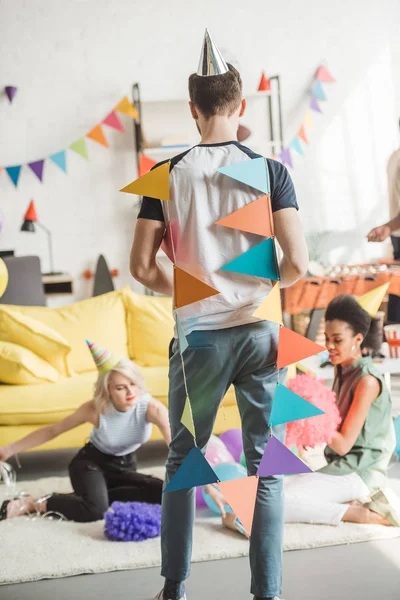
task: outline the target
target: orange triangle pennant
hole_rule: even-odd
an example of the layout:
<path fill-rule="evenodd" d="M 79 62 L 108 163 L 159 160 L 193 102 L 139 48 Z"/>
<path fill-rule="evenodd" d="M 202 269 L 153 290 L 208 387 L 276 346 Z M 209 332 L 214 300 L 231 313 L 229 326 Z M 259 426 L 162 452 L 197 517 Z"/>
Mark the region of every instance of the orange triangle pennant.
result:
<path fill-rule="evenodd" d="M 200 280 L 174 265 L 174 308 L 176 309 L 220 293 L 217 290 L 200 281 Z"/>
<path fill-rule="evenodd" d="M 218 482 L 218 486 L 230 507 L 239 519 L 249 535 L 251 534 L 258 484 L 258 477 L 252 476 L 222 482 Z"/>
<path fill-rule="evenodd" d="M 158 163 L 144 154 L 141 154 L 139 160 L 138 172 L 140 177 L 144 175 L 150 171 L 152 167 L 156 165 Z"/>
<path fill-rule="evenodd" d="M 118 104 L 114 109 L 115 111 L 123 113 L 135 119 L 139 119 L 139 114 L 134 106 L 129 100 L 127 96 L 125 96 Z"/>
<path fill-rule="evenodd" d="M 166 201 L 170 199 L 169 192 L 169 177 L 170 163 L 167 162 L 143 175 L 119 191 L 134 194 L 141 196 L 146 196 L 157 199 Z"/>
<path fill-rule="evenodd" d="M 101 125 L 99 124 L 94 127 L 90 132 L 86 134 L 86 138 L 87 137 L 108 148 L 110 146 L 109 145 L 102 129 Z"/>
<path fill-rule="evenodd" d="M 280 330 L 279 337 L 278 352 L 277 365 L 279 369 L 319 353 L 327 350 L 325 348 L 285 327 L 281 327 Z"/>
<path fill-rule="evenodd" d="M 301 139 L 306 143 L 308 144 L 309 143 L 308 140 L 305 130 L 304 125 L 301 125 L 300 129 L 298 131 L 297 136 Z"/>
<path fill-rule="evenodd" d="M 261 197 L 216 222 L 216 224 L 263 236 L 268 238 L 274 235 L 271 204 L 269 195 L 265 195 Z"/>
<path fill-rule="evenodd" d="M 283 320 L 281 303 L 280 288 L 279 283 L 276 283 L 268 295 L 252 316 L 260 319 L 274 322 L 283 325 Z"/>

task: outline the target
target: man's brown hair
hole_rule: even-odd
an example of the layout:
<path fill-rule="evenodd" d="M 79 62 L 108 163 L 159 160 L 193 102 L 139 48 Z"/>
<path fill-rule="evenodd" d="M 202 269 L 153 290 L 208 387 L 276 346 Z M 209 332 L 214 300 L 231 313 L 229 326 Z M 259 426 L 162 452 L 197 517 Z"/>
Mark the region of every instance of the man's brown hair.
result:
<path fill-rule="evenodd" d="M 239 72 L 230 64 L 228 64 L 229 72 L 220 75 L 210 76 L 200 76 L 194 73 L 189 78 L 189 93 L 190 99 L 206 119 L 216 115 L 222 115 L 226 114 L 230 116 L 237 110 L 242 98 L 242 81 Z"/>

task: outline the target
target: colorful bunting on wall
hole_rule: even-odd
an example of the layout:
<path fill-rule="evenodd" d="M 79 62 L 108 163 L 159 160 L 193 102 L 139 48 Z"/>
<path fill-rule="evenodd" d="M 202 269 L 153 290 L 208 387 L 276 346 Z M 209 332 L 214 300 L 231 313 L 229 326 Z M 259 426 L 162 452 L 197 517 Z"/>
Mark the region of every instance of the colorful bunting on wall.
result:
<path fill-rule="evenodd" d="M 139 177 L 146 174 L 148 172 L 157 164 L 154 160 L 143 154 L 141 154 L 139 158 L 139 164 L 138 171 Z"/>
<path fill-rule="evenodd" d="M 4 89 L 6 94 L 8 98 L 10 103 L 12 103 L 14 98 L 17 91 L 17 87 L 13 86 L 6 86 Z"/>
<path fill-rule="evenodd" d="M 287 147 L 283 148 L 278 157 L 281 162 L 290 168 L 294 168 L 291 152 L 293 149 L 299 157 L 304 155 L 303 148 L 301 142 L 305 144 L 309 144 L 308 134 L 307 130 L 310 130 L 313 126 L 313 119 L 312 112 L 317 113 L 322 113 L 319 103 L 328 99 L 322 84 L 324 83 L 335 82 L 335 80 L 329 72 L 326 67 L 322 65 L 317 70 L 311 88 L 311 96 L 308 109 L 305 114 L 303 121 L 298 130 L 296 135 L 291 139 Z"/>
<path fill-rule="evenodd" d="M 43 183 L 43 177 L 46 161 L 51 161 L 55 164 L 65 173 L 67 172 L 66 154 L 68 150 L 75 152 L 87 160 L 89 159 L 88 150 L 86 144 L 86 137 L 107 148 L 109 144 L 105 136 L 102 125 L 106 125 L 118 131 L 123 132 L 125 131 L 118 117 L 117 112 L 125 114 L 137 120 L 138 116 L 137 110 L 129 100 L 128 97 L 124 97 L 110 113 L 98 124 L 94 127 L 83 137 L 75 141 L 65 149 L 54 153 L 44 158 L 19 165 L 8 166 L 0 167 L 0 175 L 3 169 L 9 176 L 15 187 L 18 185 L 22 169 L 27 167 L 34 172 L 39 181 Z M 10 89 L 17 89 L 9 86 Z"/>

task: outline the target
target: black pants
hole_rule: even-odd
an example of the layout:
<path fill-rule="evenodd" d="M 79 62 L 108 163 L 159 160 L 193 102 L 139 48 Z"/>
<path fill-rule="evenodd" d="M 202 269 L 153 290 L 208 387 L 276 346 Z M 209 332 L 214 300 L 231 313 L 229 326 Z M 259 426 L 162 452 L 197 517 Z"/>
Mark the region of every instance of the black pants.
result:
<path fill-rule="evenodd" d="M 388 322 L 393 323 L 400 323 L 400 296 L 390 294 L 388 304 L 388 314 L 387 318 Z M 391 236 L 391 239 L 393 247 L 394 259 L 396 260 L 400 260 L 400 237 Z"/>
<path fill-rule="evenodd" d="M 74 493 L 68 494 L 54 494 L 47 500 L 47 510 L 59 512 L 69 519 L 78 522 L 86 522 L 100 520 L 113 501 L 129 501 L 144 502 L 152 504 L 161 504 L 163 481 L 157 478 L 136 472 L 136 458 L 134 453 L 122 456 L 105 455 L 88 442 L 72 460 L 69 466 L 69 474 Z"/>

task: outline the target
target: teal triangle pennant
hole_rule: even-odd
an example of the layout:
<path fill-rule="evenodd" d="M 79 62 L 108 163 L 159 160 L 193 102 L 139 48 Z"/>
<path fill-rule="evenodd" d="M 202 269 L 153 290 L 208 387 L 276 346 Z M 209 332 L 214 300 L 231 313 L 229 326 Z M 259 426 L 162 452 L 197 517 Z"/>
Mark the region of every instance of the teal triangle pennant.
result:
<path fill-rule="evenodd" d="M 66 154 L 65 150 L 62 150 L 62 151 L 55 153 L 50 156 L 50 158 L 59 168 L 65 172 L 67 171 L 66 166 Z"/>
<path fill-rule="evenodd" d="M 290 143 L 290 147 L 294 150 L 300 155 L 304 156 L 304 153 L 300 143 L 299 137 L 295 136 Z"/>
<path fill-rule="evenodd" d="M 221 270 L 239 273 L 278 281 L 280 277 L 279 274 L 273 238 L 268 238 L 262 242 L 223 266 Z"/>
<path fill-rule="evenodd" d="M 189 345 L 186 337 L 180 320 L 177 314 L 176 315 L 176 319 L 177 331 L 179 342 L 180 352 L 182 353 L 186 350 Z"/>
<path fill-rule="evenodd" d="M 326 413 L 283 385 L 277 384 L 272 406 L 271 415 L 269 421 L 269 425 L 273 426 L 311 417 L 324 414 Z"/>
<path fill-rule="evenodd" d="M 14 166 L 6 167 L 5 169 L 7 172 L 15 187 L 17 187 L 22 165 L 17 165 L 19 166 Z"/>
<path fill-rule="evenodd" d="M 269 184 L 269 175 L 267 171 L 266 160 L 262 157 L 254 159 L 248 160 L 238 163 L 232 164 L 216 169 L 221 173 L 263 192 L 265 194 L 270 193 Z"/>
<path fill-rule="evenodd" d="M 326 95 L 321 82 L 318 80 L 316 80 L 313 85 L 312 90 L 312 95 L 322 101 L 326 101 L 327 99 Z"/>
<path fill-rule="evenodd" d="M 192 448 L 192 449 L 180 467 L 170 481 L 164 490 L 164 492 L 169 492 L 181 490 L 218 482 L 218 477 L 209 464 L 203 455 L 200 449 L 197 446 Z"/>

